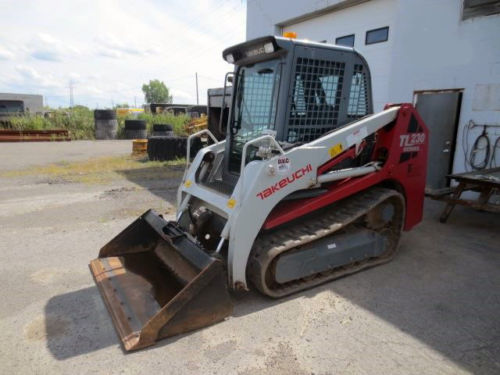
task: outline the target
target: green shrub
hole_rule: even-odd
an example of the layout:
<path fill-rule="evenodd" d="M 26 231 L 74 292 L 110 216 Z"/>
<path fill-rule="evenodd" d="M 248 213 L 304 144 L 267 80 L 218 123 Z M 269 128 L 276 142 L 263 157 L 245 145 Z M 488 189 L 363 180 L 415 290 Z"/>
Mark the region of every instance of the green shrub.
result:
<path fill-rule="evenodd" d="M 42 130 L 51 128 L 51 123 L 48 119 L 38 116 L 33 116 L 25 115 L 23 116 L 13 117 L 9 118 L 9 128 L 17 130 Z"/>
<path fill-rule="evenodd" d="M 52 110 L 47 118 L 28 114 L 9 118 L 8 125 L 3 124 L 3 127 L 19 130 L 65 129 L 69 131 L 71 138 L 75 140 L 84 139 L 95 139 L 94 128 L 95 128 L 93 110 L 83 106 L 77 106 L 72 108 Z M 160 114 L 154 115 L 150 113 L 142 113 L 137 116 L 131 114 L 124 116 L 121 115 L 117 116 L 118 124 L 117 138 L 124 138 L 124 121 L 127 119 L 141 119 L 146 121 L 149 135 L 151 133 L 153 124 L 168 124 L 172 125 L 176 135 L 185 135 L 184 126 L 189 119 L 189 117 L 185 115 Z"/>
<path fill-rule="evenodd" d="M 60 109 L 51 111 L 47 117 L 26 114 L 21 116 L 9 117 L 8 124 L 3 127 L 8 127 L 12 129 L 21 130 L 63 129 L 68 130 L 72 139 L 94 139 L 94 126 L 93 111 L 83 106 L 78 106 L 70 109 Z"/>

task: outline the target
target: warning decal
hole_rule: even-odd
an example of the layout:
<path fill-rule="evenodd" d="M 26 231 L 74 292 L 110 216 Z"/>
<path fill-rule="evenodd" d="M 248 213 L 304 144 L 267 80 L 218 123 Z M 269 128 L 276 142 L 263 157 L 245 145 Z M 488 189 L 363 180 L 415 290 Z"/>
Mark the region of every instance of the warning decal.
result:
<path fill-rule="evenodd" d="M 283 174 L 287 174 L 290 170 L 291 169 L 291 165 L 290 161 L 288 157 L 279 157 L 277 161 L 277 169 L 278 173 Z"/>

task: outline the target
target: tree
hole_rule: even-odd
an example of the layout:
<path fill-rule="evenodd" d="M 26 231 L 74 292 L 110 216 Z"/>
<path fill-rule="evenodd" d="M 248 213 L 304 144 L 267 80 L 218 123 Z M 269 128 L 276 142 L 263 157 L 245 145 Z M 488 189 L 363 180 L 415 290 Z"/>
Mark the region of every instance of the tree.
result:
<path fill-rule="evenodd" d="M 156 80 L 150 80 L 148 84 L 143 84 L 142 89 L 144 93 L 146 103 L 150 104 L 151 103 L 172 103 L 172 97 L 167 86 L 162 81 Z"/>

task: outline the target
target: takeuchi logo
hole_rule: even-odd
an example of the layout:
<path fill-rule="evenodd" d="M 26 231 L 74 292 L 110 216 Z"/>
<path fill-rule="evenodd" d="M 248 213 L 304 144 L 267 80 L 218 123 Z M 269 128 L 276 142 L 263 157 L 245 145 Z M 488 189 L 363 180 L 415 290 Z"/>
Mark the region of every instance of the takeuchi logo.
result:
<path fill-rule="evenodd" d="M 309 163 L 305 168 L 301 168 L 296 171 L 290 176 L 284 178 L 260 192 L 256 196 L 263 200 L 267 198 L 276 192 L 284 188 L 288 185 L 301 178 L 312 171 L 312 167 Z"/>

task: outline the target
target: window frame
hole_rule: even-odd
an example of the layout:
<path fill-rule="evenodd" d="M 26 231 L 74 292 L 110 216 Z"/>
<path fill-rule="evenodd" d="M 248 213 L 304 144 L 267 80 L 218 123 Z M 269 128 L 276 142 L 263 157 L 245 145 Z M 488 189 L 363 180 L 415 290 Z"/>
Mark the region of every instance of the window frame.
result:
<path fill-rule="evenodd" d="M 462 20 L 465 20 L 476 17 L 487 16 L 498 14 L 500 14 L 500 4 L 498 1 L 488 0 L 463 0 L 462 5 Z"/>
<path fill-rule="evenodd" d="M 347 102 L 347 109 L 346 113 L 348 118 L 355 119 L 362 118 L 368 114 L 368 96 L 367 79 L 366 72 L 362 69 L 365 67 L 361 64 L 355 64 L 350 87 L 349 94 Z M 359 89 L 355 91 L 352 90 L 359 85 Z M 359 82 L 356 86 L 355 79 L 359 80 Z M 360 102 L 363 107 L 364 108 L 360 108 Z"/>
<path fill-rule="evenodd" d="M 230 128 L 230 133 L 227 140 L 230 144 L 227 155 L 239 154 L 237 147 L 239 142 L 241 145 L 241 151 L 248 138 L 252 138 L 252 133 L 262 132 L 267 129 L 275 130 L 278 104 L 278 95 L 282 74 L 282 63 L 278 60 L 265 60 L 250 64 L 239 66 L 236 75 L 233 91 L 241 94 L 241 97 L 235 95 L 232 103 L 233 107 L 230 121 L 228 125 Z M 243 126 L 243 112 L 242 108 L 248 105 L 248 100 L 252 102 L 251 96 L 246 98 L 245 96 L 251 86 L 247 86 L 243 91 L 237 87 L 241 85 L 245 88 L 245 78 L 251 77 L 255 77 L 255 74 L 260 75 L 260 71 L 269 67 L 270 65 L 273 70 L 270 97 L 270 105 L 268 119 L 260 123 L 244 122 L 252 126 Z M 228 157 L 226 159 L 227 170 L 234 175 L 239 174 L 239 170 L 241 163 L 241 158 L 235 163 L 232 158 Z M 256 159 L 249 152 L 246 163 Z M 254 86 L 252 90 L 258 90 Z M 238 123 L 237 128 L 234 123 Z M 263 127 L 265 123 L 268 127 Z M 243 101 L 247 102 L 242 105 Z M 267 104 L 264 100 L 262 103 Z M 257 107 L 262 104 L 257 104 Z M 255 69 L 260 68 L 260 70 Z"/>
<path fill-rule="evenodd" d="M 375 29 L 367 30 L 365 34 L 365 45 L 369 45 L 381 43 L 386 42 L 388 41 L 389 33 L 389 26 L 383 26 L 385 27 L 380 27 Z M 386 38 L 384 40 L 380 40 L 375 42 L 372 42 L 368 43 L 368 37 L 369 33 L 382 30 L 386 30 L 385 29 L 387 30 Z"/>
<path fill-rule="evenodd" d="M 341 45 L 342 46 L 350 47 L 354 48 L 355 42 L 355 34 L 353 33 L 354 34 L 350 34 L 338 37 L 335 40 L 335 44 L 338 45 L 339 45 L 337 42 L 340 38 L 341 39 L 351 37 L 353 37 L 353 42 L 352 46 Z"/>

